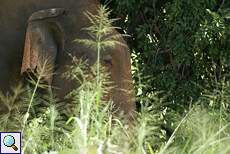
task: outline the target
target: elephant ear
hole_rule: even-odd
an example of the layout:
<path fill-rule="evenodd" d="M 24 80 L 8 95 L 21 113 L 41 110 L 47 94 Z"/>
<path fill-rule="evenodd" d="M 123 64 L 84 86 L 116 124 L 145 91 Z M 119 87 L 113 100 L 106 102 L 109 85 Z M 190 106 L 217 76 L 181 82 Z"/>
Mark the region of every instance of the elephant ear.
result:
<path fill-rule="evenodd" d="M 42 10 L 34 13 L 30 16 L 28 21 L 29 23 L 27 29 L 25 43 L 24 47 L 24 51 L 21 70 L 21 75 L 25 72 L 30 72 L 32 71 L 38 73 L 36 74 L 41 74 L 42 72 L 43 77 L 47 80 L 48 84 L 52 84 L 52 77 L 55 64 L 56 57 L 58 50 L 58 44 L 57 40 L 55 33 L 50 24 L 52 22 L 48 22 L 46 21 L 50 19 L 46 19 L 56 17 L 62 14 L 65 10 L 61 8 L 54 8 L 52 9 Z M 54 26 L 55 24 L 52 23 Z"/>

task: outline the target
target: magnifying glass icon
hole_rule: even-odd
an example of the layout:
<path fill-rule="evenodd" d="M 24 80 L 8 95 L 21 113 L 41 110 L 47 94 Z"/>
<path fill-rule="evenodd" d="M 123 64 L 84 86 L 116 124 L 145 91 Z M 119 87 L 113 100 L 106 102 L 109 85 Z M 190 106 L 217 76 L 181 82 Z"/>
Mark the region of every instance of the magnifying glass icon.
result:
<path fill-rule="evenodd" d="M 9 135 L 8 135 L 4 137 L 3 141 L 4 145 L 8 147 L 12 147 L 16 152 L 18 149 L 14 144 L 15 144 L 15 140 L 13 136 Z"/>

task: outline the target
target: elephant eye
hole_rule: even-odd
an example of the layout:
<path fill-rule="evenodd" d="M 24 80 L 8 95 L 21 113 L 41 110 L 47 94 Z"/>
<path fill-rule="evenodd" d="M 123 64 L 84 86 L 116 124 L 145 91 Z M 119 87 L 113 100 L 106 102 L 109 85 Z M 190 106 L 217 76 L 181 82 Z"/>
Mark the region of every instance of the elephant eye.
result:
<path fill-rule="evenodd" d="M 112 59 L 111 55 L 107 54 L 109 55 L 104 56 L 103 59 L 106 64 L 108 64 L 112 65 Z"/>
<path fill-rule="evenodd" d="M 110 71 L 113 66 L 112 63 L 112 59 L 111 55 L 107 55 L 102 58 L 107 66 L 108 68 L 109 66 L 109 70 L 107 71 Z"/>
<path fill-rule="evenodd" d="M 87 54 L 85 52 L 83 55 L 82 61 L 83 60 L 84 63 L 88 58 Z"/>
<path fill-rule="evenodd" d="M 105 63 L 110 64 L 112 64 L 112 59 L 104 59 Z"/>

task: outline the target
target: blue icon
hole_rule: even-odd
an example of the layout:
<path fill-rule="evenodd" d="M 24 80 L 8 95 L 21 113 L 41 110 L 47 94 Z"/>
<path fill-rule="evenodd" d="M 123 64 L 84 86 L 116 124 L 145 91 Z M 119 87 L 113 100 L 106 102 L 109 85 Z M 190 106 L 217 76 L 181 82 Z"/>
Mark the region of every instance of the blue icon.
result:
<path fill-rule="evenodd" d="M 21 154 L 21 132 L 0 132 L 0 154 Z"/>
<path fill-rule="evenodd" d="M 12 147 L 16 152 L 18 149 L 14 144 L 15 144 L 15 140 L 13 136 L 9 135 L 8 135 L 4 137 L 3 141 L 4 145 L 8 147 Z"/>

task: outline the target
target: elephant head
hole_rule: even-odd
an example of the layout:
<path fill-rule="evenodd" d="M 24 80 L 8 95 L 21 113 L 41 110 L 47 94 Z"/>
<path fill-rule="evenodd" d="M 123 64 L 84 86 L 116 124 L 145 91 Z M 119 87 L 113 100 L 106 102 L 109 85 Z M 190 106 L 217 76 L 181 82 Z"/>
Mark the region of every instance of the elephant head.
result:
<path fill-rule="evenodd" d="M 73 81 L 69 81 L 61 76 L 62 73 L 66 72 L 68 68 L 67 65 L 71 65 L 71 57 L 67 55 L 69 53 L 80 59 L 82 58 L 88 60 L 90 67 L 97 61 L 97 52 L 91 49 L 87 48 L 81 43 L 73 43 L 72 41 L 77 38 L 82 39 L 90 39 L 90 35 L 86 32 L 81 30 L 82 28 L 90 26 L 90 22 L 83 13 L 85 11 L 89 11 L 88 6 L 82 6 L 80 10 L 64 8 L 53 8 L 41 10 L 32 13 L 29 18 L 27 27 L 21 71 L 21 74 L 30 71 L 34 71 L 39 74 L 42 70 L 42 64 L 46 63 L 48 67 L 46 73 L 43 72 L 43 77 L 47 80 L 48 84 L 59 88 L 56 92 L 57 97 L 62 101 L 65 101 L 64 98 L 69 92 L 77 86 Z M 136 108 L 134 98 L 130 59 L 130 51 L 127 47 L 117 44 L 114 49 L 108 48 L 101 51 L 100 60 L 101 65 L 105 67 L 110 74 L 110 78 L 111 84 L 108 86 L 113 86 L 109 93 L 105 98 L 107 100 L 112 99 L 115 105 L 115 108 L 120 108 L 130 119 L 130 116 Z M 93 10 L 97 10 L 97 5 L 90 4 Z M 110 35 L 115 35 L 119 33 L 114 29 Z M 119 41 L 124 44 L 126 43 L 121 37 Z M 95 14 L 97 11 L 90 11 Z M 129 91 L 129 93 L 123 91 L 125 90 Z"/>

